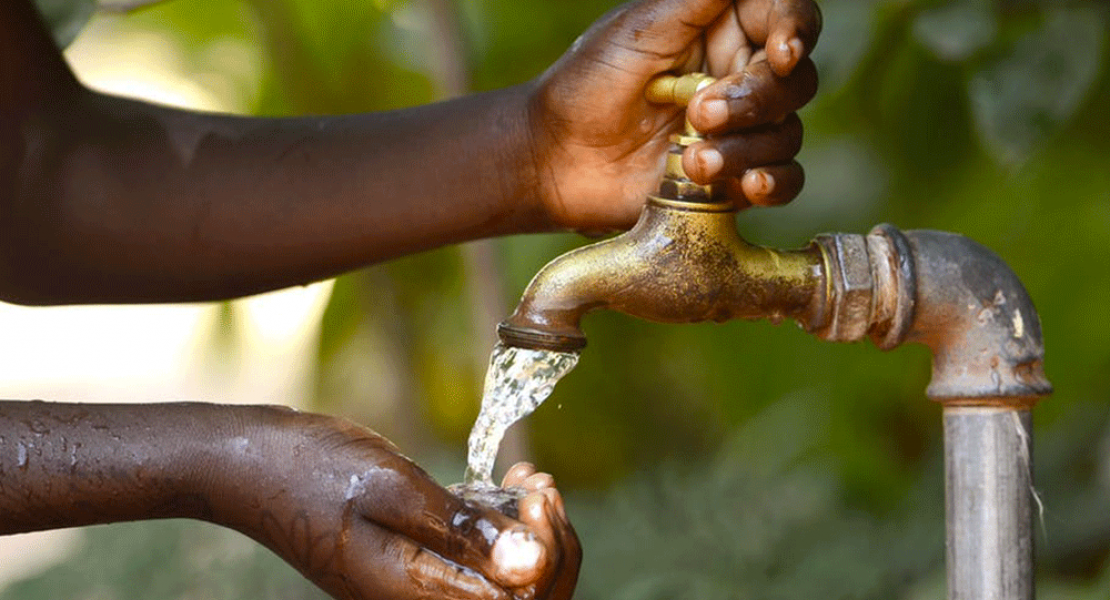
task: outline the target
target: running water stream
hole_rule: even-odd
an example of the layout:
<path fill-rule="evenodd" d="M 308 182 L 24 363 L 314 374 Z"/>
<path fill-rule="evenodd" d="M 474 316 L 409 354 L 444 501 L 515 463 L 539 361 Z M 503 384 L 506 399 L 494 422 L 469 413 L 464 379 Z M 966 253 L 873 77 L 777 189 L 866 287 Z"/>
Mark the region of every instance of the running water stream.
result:
<path fill-rule="evenodd" d="M 493 350 L 485 381 L 481 409 L 470 435 L 468 447 L 468 463 L 464 480 L 465 487 L 492 489 L 497 487 L 492 478 L 492 471 L 500 443 L 507 429 L 515 422 L 534 411 L 551 393 L 556 383 L 577 365 L 579 354 L 512 347 L 499 344 Z"/>

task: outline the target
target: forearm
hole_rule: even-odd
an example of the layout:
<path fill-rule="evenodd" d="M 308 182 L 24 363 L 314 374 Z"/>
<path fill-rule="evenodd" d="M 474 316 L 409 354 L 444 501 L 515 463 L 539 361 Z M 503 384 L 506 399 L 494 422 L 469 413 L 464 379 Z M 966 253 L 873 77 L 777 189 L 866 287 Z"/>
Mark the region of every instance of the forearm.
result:
<path fill-rule="evenodd" d="M 27 303 L 190 301 L 232 297 L 318 280 L 373 262 L 442 245 L 489 236 L 537 230 L 547 226 L 534 197 L 534 176 L 525 127 L 526 88 L 513 89 L 390 113 L 332 117 L 258 119 L 192 113 L 91 93 L 80 93 L 74 102 L 53 106 L 24 128 L 13 198 L 0 198 L 6 213 L 0 221 L 0 291 L 11 300 Z"/>
<path fill-rule="evenodd" d="M 241 435 L 242 411 L 249 408 L 202 404 L 111 405 L 0 401 L 0 534 L 123 521 L 177 517 L 210 519 L 213 512 L 208 484 L 220 463 L 206 458 L 226 449 Z"/>

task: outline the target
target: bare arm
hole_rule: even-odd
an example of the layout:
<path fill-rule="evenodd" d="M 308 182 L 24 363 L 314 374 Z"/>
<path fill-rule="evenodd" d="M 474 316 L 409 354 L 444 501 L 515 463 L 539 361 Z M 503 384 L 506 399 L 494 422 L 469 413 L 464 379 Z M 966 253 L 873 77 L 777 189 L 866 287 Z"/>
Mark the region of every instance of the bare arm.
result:
<path fill-rule="evenodd" d="M 0 405 L 0 534 L 142 519 L 180 517 L 209 518 L 213 511 L 209 498 L 198 492 L 204 475 L 199 459 L 216 440 L 237 428 L 232 419 L 222 421 L 219 417 L 223 409 L 214 405 L 198 405 L 188 410 L 185 405 L 141 406 L 71 405 L 36 402 L 2 401 Z M 211 427 L 222 422 L 227 426 L 215 430 Z"/>
<path fill-rule="evenodd" d="M 218 299 L 314 281 L 373 262 L 464 240 L 543 228 L 540 214 L 530 206 L 519 165 L 524 145 L 511 142 L 521 135 L 521 117 L 505 106 L 522 100 L 522 90 L 510 89 L 483 96 L 388 113 L 339 117 L 260 119 L 195 114 L 84 92 L 49 118 L 50 124 L 23 136 L 24 152 L 13 205 L 0 226 L 8 270 L 0 276 L 17 284 L 15 299 L 24 302 L 145 302 Z"/>
<path fill-rule="evenodd" d="M 5 90 L 41 77 L 42 91 L 1 101 L 20 120 L 1 129 L 0 145 L 9 149 L 0 166 L 0 295 L 23 303 L 90 302 L 147 302 L 225 298 L 314 281 L 376 261 L 468 239 L 547 228 L 531 192 L 525 111 L 527 89 L 517 88 L 401 111 L 351 116 L 267 119 L 193 113 L 95 93 L 77 86 L 25 0 L 11 0 L 18 6 L 0 11 Z M 26 56 L 42 60 L 42 69 L 27 69 Z"/>
<path fill-rule="evenodd" d="M 809 55 L 821 22 L 811 0 L 643 0 L 626 4 L 600 20 L 548 71 L 529 84 L 438 104 L 379 114 L 281 119 L 244 118 L 176 110 L 91 92 L 76 83 L 28 0 L 8 0 L 0 11 L 0 159 L 0 299 L 32 304 L 184 301 L 226 298 L 322 279 L 365 264 L 437 246 L 489 236 L 556 229 L 601 230 L 629 227 L 661 174 L 668 135 L 682 124 L 678 109 L 646 103 L 642 91 L 652 76 L 699 67 L 721 78 L 692 102 L 690 119 L 713 136 L 686 152 L 686 168 L 698 181 L 725 180 L 738 205 L 783 203 L 796 196 L 804 177 L 793 157 L 801 144 L 801 123 L 792 113 L 812 97 L 817 79 Z"/>

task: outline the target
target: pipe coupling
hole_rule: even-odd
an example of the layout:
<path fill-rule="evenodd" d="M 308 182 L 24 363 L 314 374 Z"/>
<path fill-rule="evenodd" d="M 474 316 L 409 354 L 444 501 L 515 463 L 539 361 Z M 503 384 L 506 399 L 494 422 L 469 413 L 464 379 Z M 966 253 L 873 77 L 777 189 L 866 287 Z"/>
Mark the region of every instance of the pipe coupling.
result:
<path fill-rule="evenodd" d="M 869 335 L 877 346 L 887 351 L 903 343 L 912 320 L 916 292 L 913 256 L 905 236 L 895 227 L 882 223 L 865 236 L 858 234 L 821 234 L 814 239 L 822 251 L 826 275 L 828 313 L 825 324 L 814 333 L 827 341 L 852 342 L 863 340 Z"/>

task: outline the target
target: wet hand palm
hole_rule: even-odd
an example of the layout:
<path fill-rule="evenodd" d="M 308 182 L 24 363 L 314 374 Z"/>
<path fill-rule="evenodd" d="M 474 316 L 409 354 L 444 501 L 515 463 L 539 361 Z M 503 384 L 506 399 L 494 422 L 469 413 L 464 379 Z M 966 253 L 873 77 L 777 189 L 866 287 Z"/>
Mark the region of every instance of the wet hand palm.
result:
<path fill-rule="evenodd" d="M 565 600 L 574 589 L 580 556 L 577 539 L 565 516 L 562 501 L 549 474 L 538 474 L 528 465 L 518 465 L 506 477 L 505 485 L 524 487 L 531 492 L 519 502 L 520 522 L 492 510 L 468 504 L 443 489 L 385 439 L 345 420 L 290 412 L 269 432 L 260 446 L 242 453 L 233 470 L 249 485 L 217 485 L 217 522 L 236 528 L 271 548 L 332 596 L 343 599 L 388 598 L 399 600 L 425 598 L 504 600 L 511 598 Z"/>
<path fill-rule="evenodd" d="M 572 48 L 539 79 L 530 110 L 533 133 L 534 159 L 543 176 L 542 200 L 557 226 L 593 230 L 627 227 L 635 220 L 646 194 L 654 190 L 660 178 L 669 135 L 680 127 L 684 116 L 680 108 L 649 104 L 643 96 L 647 81 L 662 73 L 703 70 L 721 80 L 697 94 L 688 108 L 691 123 L 710 138 L 686 150 L 683 162 L 689 177 L 702 183 L 722 181 L 729 197 L 742 207 L 752 204 L 770 205 L 788 202 L 799 192 L 804 177 L 801 168 L 793 159 L 801 144 L 801 125 L 795 114 L 816 92 L 816 71 L 808 57 L 820 28 L 820 13 L 810 0 L 647 0 L 622 6 L 599 20 Z"/>

